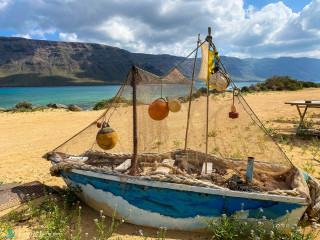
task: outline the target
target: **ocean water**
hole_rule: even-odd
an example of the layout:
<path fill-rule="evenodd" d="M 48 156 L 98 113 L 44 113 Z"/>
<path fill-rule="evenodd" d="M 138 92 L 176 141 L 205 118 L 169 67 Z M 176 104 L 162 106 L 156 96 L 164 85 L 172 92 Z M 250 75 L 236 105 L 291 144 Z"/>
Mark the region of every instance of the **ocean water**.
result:
<path fill-rule="evenodd" d="M 84 109 L 89 110 L 99 101 L 103 99 L 108 99 L 116 95 L 121 85 L 109 85 L 107 86 L 74 86 L 52 87 L 4 87 L 0 88 L 0 108 L 9 108 L 13 107 L 17 103 L 23 101 L 28 101 L 33 104 L 45 105 L 49 103 L 58 103 L 66 105 L 72 104 L 76 104 Z M 173 92 L 173 88 L 164 89 L 164 96 L 178 96 L 180 92 Z M 248 86 L 257 82 L 238 82 L 235 84 L 239 87 Z M 205 87 L 205 84 L 195 84 L 195 87 L 198 88 Z"/>

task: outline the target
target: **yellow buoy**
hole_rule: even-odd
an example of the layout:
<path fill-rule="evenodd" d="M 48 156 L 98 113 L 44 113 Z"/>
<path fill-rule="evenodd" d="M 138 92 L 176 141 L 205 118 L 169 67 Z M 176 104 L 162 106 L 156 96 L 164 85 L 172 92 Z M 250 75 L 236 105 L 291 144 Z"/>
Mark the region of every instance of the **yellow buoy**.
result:
<path fill-rule="evenodd" d="M 105 150 L 109 150 L 113 148 L 117 143 L 118 137 L 117 138 L 117 133 L 111 128 L 106 126 L 99 130 L 96 137 L 96 141 L 99 147 Z"/>
<path fill-rule="evenodd" d="M 175 99 L 172 99 L 168 101 L 168 107 L 171 112 L 176 112 L 180 111 L 181 107 L 181 102 L 179 100 Z"/>

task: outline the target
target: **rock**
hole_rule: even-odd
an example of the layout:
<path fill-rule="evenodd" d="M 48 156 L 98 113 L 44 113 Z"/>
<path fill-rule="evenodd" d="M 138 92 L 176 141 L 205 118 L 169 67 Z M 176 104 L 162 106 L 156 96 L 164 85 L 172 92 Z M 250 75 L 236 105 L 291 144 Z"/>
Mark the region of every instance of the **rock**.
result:
<path fill-rule="evenodd" d="M 5 112 L 6 110 L 7 109 L 1 108 L 0 107 L 0 112 Z"/>
<path fill-rule="evenodd" d="M 83 111 L 83 109 L 76 105 L 72 104 L 68 106 L 68 109 L 71 111 Z"/>
<path fill-rule="evenodd" d="M 69 108 L 65 105 L 56 103 L 50 103 L 46 105 L 46 106 L 50 108 L 61 109 L 67 109 Z"/>
<path fill-rule="evenodd" d="M 39 104 L 34 104 L 36 105 L 32 105 L 31 108 L 32 110 L 37 109 L 43 108 L 43 106 Z"/>
<path fill-rule="evenodd" d="M 59 109 L 67 109 L 69 108 L 65 105 L 61 104 L 54 104 L 53 107 Z"/>
<path fill-rule="evenodd" d="M 54 103 L 50 103 L 44 106 L 47 108 L 53 108 Z"/>

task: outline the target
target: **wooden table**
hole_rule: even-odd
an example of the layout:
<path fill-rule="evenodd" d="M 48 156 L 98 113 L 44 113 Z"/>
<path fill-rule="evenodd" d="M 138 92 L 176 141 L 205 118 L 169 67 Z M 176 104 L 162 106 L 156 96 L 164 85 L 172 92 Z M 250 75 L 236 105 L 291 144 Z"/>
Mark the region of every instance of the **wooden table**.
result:
<path fill-rule="evenodd" d="M 303 101 L 297 101 L 285 102 L 285 104 L 289 104 L 292 106 L 296 106 L 300 117 L 300 121 L 297 129 L 296 134 L 298 134 L 300 130 L 301 126 L 303 123 L 304 118 L 308 109 L 311 108 L 320 108 L 320 100 L 307 100 Z M 301 109 L 304 108 L 303 114 L 302 114 L 300 109 Z"/>

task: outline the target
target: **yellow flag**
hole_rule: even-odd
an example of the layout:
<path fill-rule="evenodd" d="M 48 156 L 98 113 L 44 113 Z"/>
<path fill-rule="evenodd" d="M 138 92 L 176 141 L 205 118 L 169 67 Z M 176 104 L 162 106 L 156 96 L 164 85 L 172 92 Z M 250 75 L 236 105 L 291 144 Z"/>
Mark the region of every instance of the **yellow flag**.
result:
<path fill-rule="evenodd" d="M 212 76 L 214 65 L 213 63 L 214 61 L 213 57 L 214 59 L 215 52 L 211 50 L 209 50 L 208 63 L 208 79 Z"/>
<path fill-rule="evenodd" d="M 215 51 L 209 50 L 209 49 L 208 45 L 204 44 L 202 44 L 201 47 L 202 57 L 201 62 L 201 66 L 200 71 L 198 77 L 198 79 L 201 79 L 206 81 L 206 85 L 208 85 L 208 81 L 209 79 L 212 75 L 214 66 L 215 56 L 216 58 Z M 210 84 L 209 87 L 209 88 L 213 88 Z"/>

